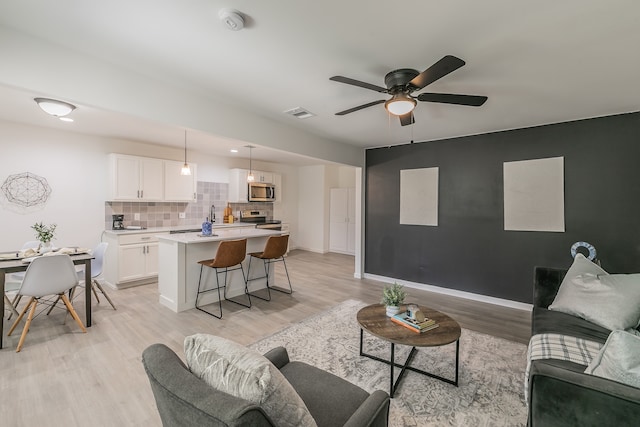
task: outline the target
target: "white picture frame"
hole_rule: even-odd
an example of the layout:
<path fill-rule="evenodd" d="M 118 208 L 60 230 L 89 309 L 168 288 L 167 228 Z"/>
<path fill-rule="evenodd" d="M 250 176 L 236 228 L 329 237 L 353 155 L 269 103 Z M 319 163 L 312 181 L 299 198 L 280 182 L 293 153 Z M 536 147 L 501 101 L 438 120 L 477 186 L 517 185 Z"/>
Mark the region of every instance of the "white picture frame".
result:
<path fill-rule="evenodd" d="M 547 158 L 508 162 L 504 162 L 503 170 L 504 188 L 504 230 L 512 231 L 565 232 L 564 201 L 564 157 Z"/>
<path fill-rule="evenodd" d="M 432 167 L 430 168 L 408 169 L 400 170 L 400 224 L 407 225 L 438 226 L 438 201 L 439 167 Z"/>

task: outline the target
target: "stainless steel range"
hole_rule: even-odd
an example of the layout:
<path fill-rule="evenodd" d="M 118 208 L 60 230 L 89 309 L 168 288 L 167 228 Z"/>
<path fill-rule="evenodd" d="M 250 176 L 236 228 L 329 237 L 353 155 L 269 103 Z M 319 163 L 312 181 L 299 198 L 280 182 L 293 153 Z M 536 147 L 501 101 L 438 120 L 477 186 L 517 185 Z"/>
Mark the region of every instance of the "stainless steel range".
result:
<path fill-rule="evenodd" d="M 252 223 L 256 224 L 256 228 L 276 230 L 282 230 L 282 225 L 280 220 L 267 220 L 267 215 L 266 211 L 252 210 L 244 210 L 240 212 L 240 222 L 247 223 Z"/>

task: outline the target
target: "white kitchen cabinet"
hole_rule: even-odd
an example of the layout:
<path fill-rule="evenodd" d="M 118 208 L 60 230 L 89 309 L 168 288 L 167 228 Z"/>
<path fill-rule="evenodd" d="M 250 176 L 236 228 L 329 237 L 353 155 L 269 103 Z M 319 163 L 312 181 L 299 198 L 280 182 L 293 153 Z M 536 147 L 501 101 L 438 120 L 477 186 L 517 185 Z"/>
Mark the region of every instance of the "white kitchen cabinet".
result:
<path fill-rule="evenodd" d="M 109 200 L 134 201 L 162 201 L 164 197 L 164 165 L 163 160 L 141 157 L 116 154 L 109 154 L 110 165 L 109 172 Z"/>
<path fill-rule="evenodd" d="M 248 170 L 235 168 L 230 170 L 229 179 L 229 203 L 248 203 L 248 186 L 247 182 Z"/>
<path fill-rule="evenodd" d="M 197 165 L 193 163 L 189 163 L 191 170 L 191 175 L 182 175 L 181 170 L 183 166 L 183 162 L 164 160 L 164 201 L 171 202 L 189 202 L 197 200 Z"/>
<path fill-rule="evenodd" d="M 274 183 L 273 173 L 269 172 L 257 171 L 253 171 L 255 179 L 255 182 L 268 183 Z"/>
<path fill-rule="evenodd" d="M 105 282 L 114 288 L 123 288 L 152 282 L 157 280 L 159 266 L 158 261 L 158 246 L 157 233 L 139 233 L 127 234 L 107 233 L 106 240 L 109 244 L 107 251 L 104 273 Z"/>
<path fill-rule="evenodd" d="M 332 188 L 330 191 L 330 225 L 329 248 L 331 252 L 336 252 L 348 254 L 355 254 L 355 188 Z"/>

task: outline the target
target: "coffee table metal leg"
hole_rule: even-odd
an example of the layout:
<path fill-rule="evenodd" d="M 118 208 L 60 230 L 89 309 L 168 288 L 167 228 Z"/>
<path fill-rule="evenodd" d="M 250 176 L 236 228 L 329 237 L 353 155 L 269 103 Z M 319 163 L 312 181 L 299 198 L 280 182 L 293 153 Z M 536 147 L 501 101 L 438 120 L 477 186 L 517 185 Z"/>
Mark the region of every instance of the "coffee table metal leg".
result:
<path fill-rule="evenodd" d="M 394 398 L 393 397 L 398 387 L 400 382 L 404 375 L 407 369 L 412 369 L 409 365 L 417 351 L 416 347 L 412 347 L 412 348 L 407 358 L 403 364 L 395 364 L 394 351 L 395 344 L 391 343 L 390 383 L 391 383 L 390 390 L 390 397 Z M 394 365 L 402 368 L 400 373 L 394 384 Z"/>
<path fill-rule="evenodd" d="M 391 342 L 390 365 L 390 389 L 389 393 L 391 398 L 393 398 L 393 397 L 397 383 L 394 386 L 394 376 L 395 354 L 395 344 Z M 398 379 L 398 383 L 400 379 L 401 375 L 400 375 Z"/>
<path fill-rule="evenodd" d="M 455 372 L 455 379 L 453 380 L 410 366 L 409 365 L 417 351 L 417 347 L 413 347 L 404 363 L 405 364 L 395 363 L 395 347 L 394 343 L 391 343 L 391 349 L 390 360 L 386 360 L 363 352 L 363 334 L 364 330 L 361 327 L 360 332 L 360 355 L 390 365 L 390 397 L 393 398 L 396 390 L 407 369 L 408 370 L 419 373 L 455 386 L 458 387 L 459 373 L 459 347 L 460 341 L 456 339 Z M 394 384 L 394 367 L 400 367 L 401 371 Z"/>
<path fill-rule="evenodd" d="M 459 345 L 460 341 L 459 338 L 456 342 L 456 353 L 455 380 L 454 384 L 457 388 L 458 384 L 459 366 Z"/>

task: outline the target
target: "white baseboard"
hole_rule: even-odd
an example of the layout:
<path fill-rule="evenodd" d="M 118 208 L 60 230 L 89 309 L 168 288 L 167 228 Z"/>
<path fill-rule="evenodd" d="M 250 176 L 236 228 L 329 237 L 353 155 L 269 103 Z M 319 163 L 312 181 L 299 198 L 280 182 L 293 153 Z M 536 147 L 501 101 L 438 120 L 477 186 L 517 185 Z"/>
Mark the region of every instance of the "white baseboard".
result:
<path fill-rule="evenodd" d="M 492 304 L 521 310 L 528 311 L 532 311 L 533 305 L 526 303 L 504 299 L 452 289 L 426 284 L 401 280 L 388 277 L 365 273 L 364 278 L 378 281 L 386 283 L 392 283 L 396 282 L 406 287 L 428 291 L 436 293 L 448 295 Z"/>
<path fill-rule="evenodd" d="M 321 254 L 325 254 L 328 252 L 322 249 L 305 247 L 303 246 L 297 246 L 295 249 L 307 251 Z"/>

